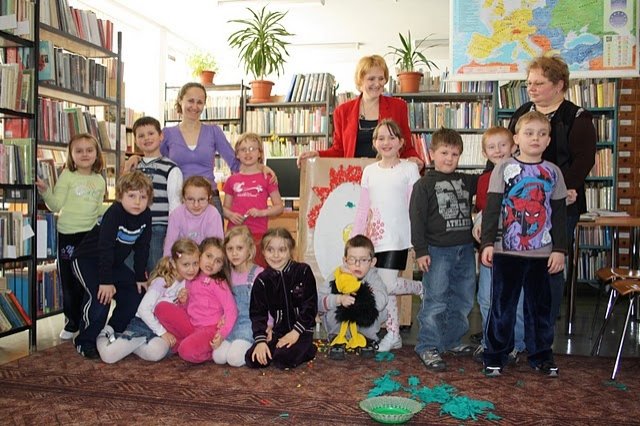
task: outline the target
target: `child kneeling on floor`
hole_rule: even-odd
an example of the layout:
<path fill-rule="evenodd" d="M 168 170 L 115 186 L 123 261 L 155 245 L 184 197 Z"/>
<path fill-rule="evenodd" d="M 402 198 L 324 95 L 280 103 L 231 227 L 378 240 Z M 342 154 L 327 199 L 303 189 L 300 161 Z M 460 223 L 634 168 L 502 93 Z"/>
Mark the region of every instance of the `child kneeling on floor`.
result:
<path fill-rule="evenodd" d="M 343 360 L 347 349 L 355 349 L 364 357 L 370 358 L 375 354 L 381 323 L 387 319 L 386 310 L 388 296 L 385 284 L 375 268 L 376 261 L 374 245 L 370 239 L 362 235 L 357 235 L 346 241 L 342 266 L 338 267 L 319 288 L 318 311 L 323 314 L 323 322 L 330 339 L 329 359 Z"/>

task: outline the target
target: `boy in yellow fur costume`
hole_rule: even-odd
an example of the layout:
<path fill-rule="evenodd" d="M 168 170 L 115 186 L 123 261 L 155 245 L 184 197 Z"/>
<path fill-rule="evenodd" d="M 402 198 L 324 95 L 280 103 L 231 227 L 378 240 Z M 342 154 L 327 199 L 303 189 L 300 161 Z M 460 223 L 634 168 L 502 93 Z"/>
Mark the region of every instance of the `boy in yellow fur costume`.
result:
<path fill-rule="evenodd" d="M 377 347 L 378 333 L 381 323 L 386 320 L 386 308 L 388 297 L 385 285 L 376 270 L 373 244 L 366 236 L 357 235 L 346 242 L 343 263 L 318 289 L 318 313 L 323 315 L 323 321 L 330 339 L 329 358 L 339 360 L 346 359 L 346 349 L 357 349 L 362 356 L 373 356 Z"/>

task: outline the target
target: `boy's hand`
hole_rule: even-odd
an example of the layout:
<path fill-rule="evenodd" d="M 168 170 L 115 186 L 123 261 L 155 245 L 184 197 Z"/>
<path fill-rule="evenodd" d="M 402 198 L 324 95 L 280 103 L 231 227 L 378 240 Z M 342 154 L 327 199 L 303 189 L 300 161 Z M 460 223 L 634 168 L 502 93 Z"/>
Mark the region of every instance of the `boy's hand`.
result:
<path fill-rule="evenodd" d="M 492 267 L 494 248 L 493 246 L 489 246 L 485 247 L 481 254 L 481 263 L 487 267 Z"/>
<path fill-rule="evenodd" d="M 576 202 L 577 198 L 577 191 L 574 189 L 569 189 L 567 190 L 566 205 L 570 205 Z"/>
<path fill-rule="evenodd" d="M 558 252 L 552 252 L 548 260 L 548 273 L 553 274 L 560 272 L 564 269 L 565 263 L 565 254 Z"/>
<path fill-rule="evenodd" d="M 424 166 L 424 162 L 418 157 L 410 157 L 406 160 L 410 161 L 414 163 L 418 166 L 418 170 L 421 171 Z"/>
<path fill-rule="evenodd" d="M 132 155 L 125 161 L 121 172 L 126 173 L 134 171 L 137 167 L 137 166 L 140 161 L 140 156 L 136 155 Z"/>
<path fill-rule="evenodd" d="M 177 340 L 171 333 L 167 332 L 160 336 L 160 337 L 168 343 L 170 347 L 172 347 L 176 344 Z"/>
<path fill-rule="evenodd" d="M 339 295 L 338 296 L 338 301 L 341 306 L 346 307 L 353 305 L 355 302 L 355 297 L 347 294 L 341 294 Z"/>
<path fill-rule="evenodd" d="M 144 289 L 146 291 L 148 288 L 148 282 L 144 281 L 145 282 L 136 282 L 137 286 L 138 292 L 140 295 L 142 293 L 142 289 Z"/>
<path fill-rule="evenodd" d="M 48 187 L 47 183 L 43 180 L 41 178 L 37 177 L 36 180 L 36 184 L 37 188 L 40 193 L 43 193 L 47 191 Z"/>
<path fill-rule="evenodd" d="M 289 348 L 298 341 L 300 335 L 297 330 L 292 330 L 279 339 L 276 345 L 277 348 L 285 347 Z"/>
<path fill-rule="evenodd" d="M 256 361 L 262 365 L 267 365 L 268 360 L 272 358 L 269 347 L 266 343 L 262 342 L 257 344 L 251 356 L 252 361 Z"/>
<path fill-rule="evenodd" d="M 218 349 L 222 342 L 222 337 L 218 332 L 214 337 L 210 343 L 211 347 L 213 350 Z"/>
<path fill-rule="evenodd" d="M 420 271 L 424 272 L 428 272 L 430 267 L 431 261 L 431 259 L 429 255 L 425 255 L 417 258 L 416 261 Z"/>
<path fill-rule="evenodd" d="M 479 243 L 481 242 L 481 224 L 477 224 L 479 225 L 474 225 L 472 229 L 472 235 L 475 240 Z"/>
<path fill-rule="evenodd" d="M 113 297 L 116 293 L 116 289 L 115 285 L 111 284 L 101 284 L 98 288 L 97 296 L 100 303 L 107 305 L 111 303 Z"/>

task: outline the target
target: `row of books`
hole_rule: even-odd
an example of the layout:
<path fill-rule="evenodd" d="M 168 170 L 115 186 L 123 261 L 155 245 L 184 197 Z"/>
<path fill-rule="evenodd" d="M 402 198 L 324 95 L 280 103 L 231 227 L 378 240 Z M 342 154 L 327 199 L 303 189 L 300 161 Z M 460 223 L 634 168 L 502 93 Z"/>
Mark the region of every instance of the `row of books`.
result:
<path fill-rule="evenodd" d="M 613 205 L 614 188 L 612 186 L 601 183 L 591 184 L 593 183 L 586 183 L 585 188 L 587 211 L 599 209 L 612 209 Z"/>
<path fill-rule="evenodd" d="M 419 92 L 455 93 L 492 93 L 496 83 L 492 81 L 448 81 L 449 73 L 446 71 L 437 75 L 427 72 L 423 72 L 423 76 L 420 83 Z M 396 78 L 390 77 L 388 85 L 388 89 L 389 93 L 399 93 L 399 85 Z"/>
<path fill-rule="evenodd" d="M 12 291 L 7 289 L 0 289 L 0 332 L 8 331 L 13 329 L 31 325 L 31 319 Z"/>
<path fill-rule="evenodd" d="M 33 231 L 30 225 L 30 218 L 20 211 L 14 211 L 0 210 L 0 246 L 2 249 L 2 258 L 7 259 L 11 259 L 31 254 L 31 235 L 33 235 Z"/>
<path fill-rule="evenodd" d="M 245 119 L 245 126 L 252 131 L 260 134 L 279 133 L 326 133 L 328 129 L 328 120 L 325 107 L 315 107 L 307 109 L 303 109 L 282 107 L 247 111 Z"/>
<path fill-rule="evenodd" d="M 578 280 L 586 281 L 587 280 L 593 280 L 597 270 L 610 264 L 609 258 L 610 256 L 607 251 L 597 250 L 582 250 L 580 253 L 580 258 L 578 262 L 578 267 L 577 276 Z"/>
<path fill-rule="evenodd" d="M 486 160 L 482 152 L 482 135 L 478 134 L 462 134 L 464 148 L 458 163 L 459 166 L 472 166 L 480 169 L 484 168 Z M 427 165 L 432 164 L 432 160 L 429 151 L 431 144 L 432 133 L 412 133 L 412 143 L 421 158 Z"/>
<path fill-rule="evenodd" d="M 605 142 L 609 141 L 613 141 L 614 129 L 615 122 L 612 117 L 605 115 L 593 116 L 593 123 L 596 130 L 598 141 Z"/>
<path fill-rule="evenodd" d="M 47 211 L 38 211 L 37 216 L 37 259 L 44 259 L 56 257 L 57 245 L 56 217 L 54 213 Z"/>
<path fill-rule="evenodd" d="M 334 82 L 334 76 L 328 73 L 311 73 L 309 74 L 295 74 L 292 79 L 286 93 L 285 98 L 285 102 L 326 102 L 333 92 Z"/>
<path fill-rule="evenodd" d="M 600 79 L 571 80 L 566 91 L 565 96 L 568 100 L 576 104 L 585 108 L 613 108 L 616 104 L 616 92 L 614 80 Z M 524 81 L 511 81 L 500 87 L 498 93 L 498 104 L 500 109 L 516 109 L 529 100 L 526 84 Z"/>
<path fill-rule="evenodd" d="M 4 0 L 0 2 L 0 30 L 29 40 L 33 40 L 34 3 L 32 0 Z"/>
<path fill-rule="evenodd" d="M 87 41 L 93 44 L 109 50 L 113 50 L 113 23 L 108 20 L 97 18 L 95 12 L 88 10 L 82 10 L 75 8 L 69 6 L 67 0 L 40 0 L 40 21 L 45 24 Z"/>
<path fill-rule="evenodd" d="M 583 246 L 596 246 L 609 247 L 612 241 L 611 236 L 611 227 L 579 227 L 580 237 L 580 244 Z"/>
<path fill-rule="evenodd" d="M 525 82 L 514 80 L 500 86 L 498 90 L 498 108 L 503 109 L 515 109 L 519 107 L 523 104 L 529 101 L 529 98 Z"/>
<path fill-rule="evenodd" d="M 468 102 L 416 102 L 412 101 L 408 103 L 409 119 L 409 124 L 412 129 L 419 129 L 447 127 L 457 129 L 481 129 L 490 127 L 493 120 L 493 105 L 490 101 Z"/>
<path fill-rule="evenodd" d="M 235 120 L 240 118 L 242 108 L 240 95 L 213 95 L 209 91 L 206 102 L 200 118 L 203 120 L 213 120 L 224 119 Z M 174 108 L 176 100 L 172 99 L 165 102 L 165 120 L 179 120 L 180 116 Z"/>
<path fill-rule="evenodd" d="M 126 107 L 122 109 L 122 118 L 125 124 L 126 129 L 131 129 L 136 120 L 146 115 L 144 112 L 139 111 L 135 111 L 134 109 Z"/>
<path fill-rule="evenodd" d="M 34 69 L 21 69 L 20 65 L 16 63 L 7 63 L 5 64 L 0 64 L 0 108 L 3 108 L 20 112 L 33 112 L 33 83 Z"/>
<path fill-rule="evenodd" d="M 595 163 L 592 169 L 589 174 L 590 177 L 608 177 L 613 176 L 614 172 L 613 159 L 612 149 L 608 148 L 597 150 L 596 154 Z"/>
<path fill-rule="evenodd" d="M 37 269 L 36 294 L 36 299 L 37 303 L 36 308 L 38 315 L 42 315 L 54 312 L 59 312 L 62 308 L 62 288 L 57 271 L 56 262 L 43 265 L 39 265 Z"/>
<path fill-rule="evenodd" d="M 33 158 L 33 150 L 34 140 L 27 138 L 6 138 L 0 140 L 0 184 L 30 184 L 34 183 L 32 162 Z"/>
<path fill-rule="evenodd" d="M 264 158 L 282 157 L 297 157 L 303 152 L 325 150 L 329 148 L 329 144 L 327 138 L 301 137 L 296 138 L 275 138 L 275 140 L 270 139 L 263 142 Z"/>

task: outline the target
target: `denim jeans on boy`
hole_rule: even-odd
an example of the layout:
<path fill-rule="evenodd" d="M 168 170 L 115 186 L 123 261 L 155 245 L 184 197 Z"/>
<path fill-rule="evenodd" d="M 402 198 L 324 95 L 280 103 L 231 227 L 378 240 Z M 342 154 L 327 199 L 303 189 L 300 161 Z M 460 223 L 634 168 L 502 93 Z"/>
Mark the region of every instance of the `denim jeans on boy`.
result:
<path fill-rule="evenodd" d="M 159 224 L 153 224 L 151 228 L 152 230 L 151 234 L 151 238 L 149 248 L 149 255 L 147 265 L 147 273 L 150 275 L 153 270 L 154 270 L 157 263 L 163 256 L 164 242 L 166 234 L 167 229 L 167 225 Z"/>
<path fill-rule="evenodd" d="M 462 245 L 447 247 L 428 246 L 431 259 L 429 271 L 423 274 L 423 301 L 418 315 L 419 325 L 418 339 L 415 349 L 418 354 L 422 354 L 426 350 L 436 349 L 441 352 L 454 348 L 461 343 L 461 338 L 467 333 L 469 325 L 468 316 L 474 303 L 475 283 L 475 256 L 472 243 Z"/>
<path fill-rule="evenodd" d="M 486 327 L 491 301 L 492 269 L 481 264 L 480 265 L 478 287 L 477 300 L 481 312 L 483 336 L 481 344 L 486 348 Z M 525 291 L 522 291 L 519 298 L 516 314 L 516 321 L 514 330 L 515 348 L 519 353 L 525 351 L 524 334 L 523 295 Z"/>

